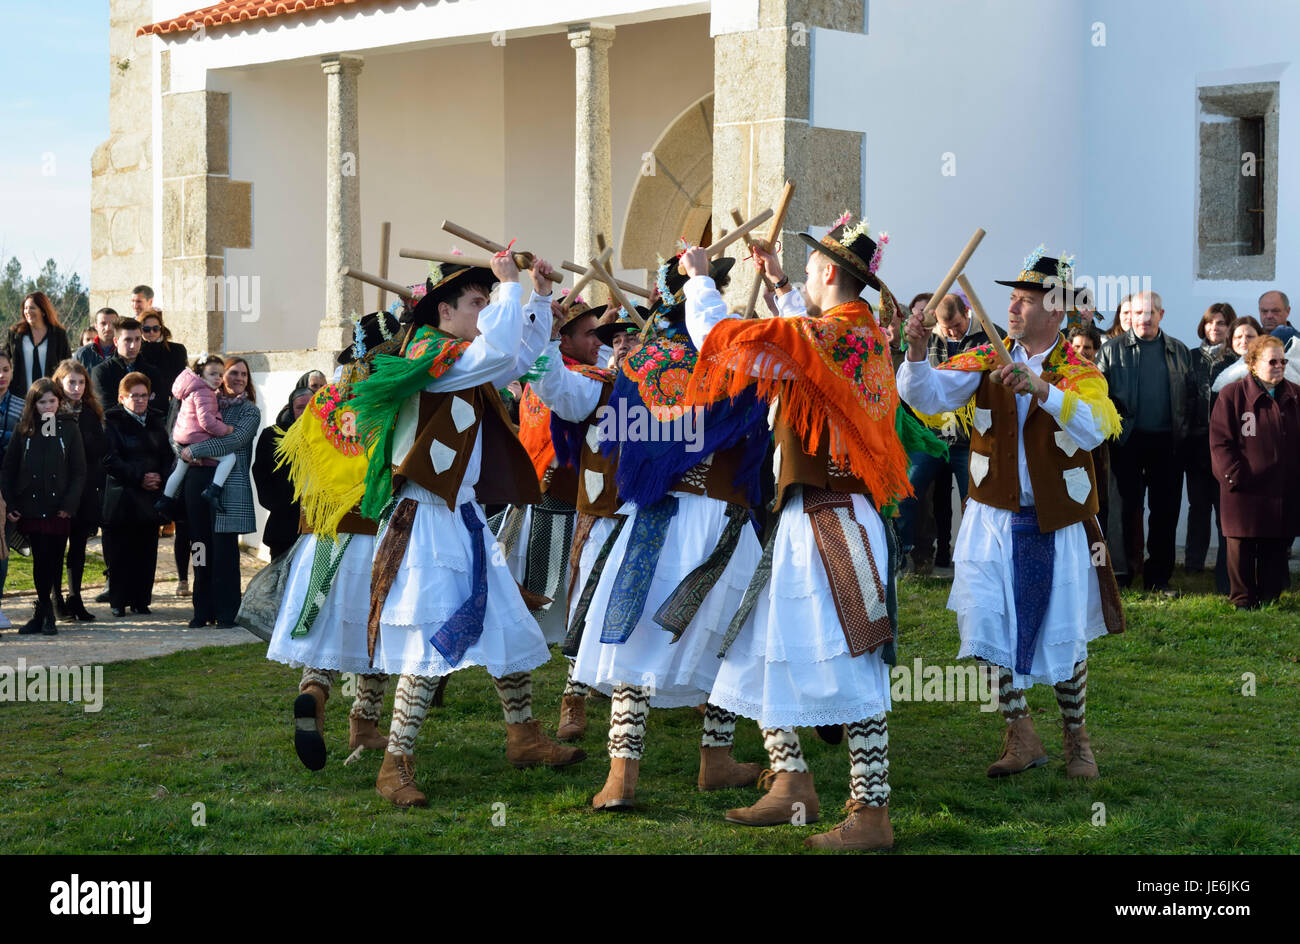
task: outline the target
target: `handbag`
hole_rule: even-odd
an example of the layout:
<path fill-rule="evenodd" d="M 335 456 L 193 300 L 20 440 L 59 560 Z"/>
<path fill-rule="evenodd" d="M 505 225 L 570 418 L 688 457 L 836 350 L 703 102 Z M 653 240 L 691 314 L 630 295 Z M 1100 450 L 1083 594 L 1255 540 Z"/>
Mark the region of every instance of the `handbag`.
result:
<path fill-rule="evenodd" d="M 235 622 L 263 641 L 270 641 L 286 591 L 294 557 L 298 547 L 302 540 L 301 535 L 293 547 L 264 567 L 253 576 L 243 594 Z"/>

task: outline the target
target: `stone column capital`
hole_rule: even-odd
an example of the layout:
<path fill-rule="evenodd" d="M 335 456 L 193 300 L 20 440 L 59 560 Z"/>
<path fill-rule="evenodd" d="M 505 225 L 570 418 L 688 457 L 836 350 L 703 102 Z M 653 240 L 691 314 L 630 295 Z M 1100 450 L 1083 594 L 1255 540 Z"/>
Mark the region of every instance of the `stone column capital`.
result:
<path fill-rule="evenodd" d="M 595 46 L 607 46 L 613 42 L 615 34 L 614 26 L 596 25 L 589 23 L 569 25 L 568 30 L 568 37 L 572 48 L 577 49 Z"/>
<path fill-rule="evenodd" d="M 323 72 L 327 75 L 337 74 L 356 75 L 362 70 L 364 63 L 364 58 L 360 56 L 341 54 L 335 54 L 321 57 L 321 65 Z"/>

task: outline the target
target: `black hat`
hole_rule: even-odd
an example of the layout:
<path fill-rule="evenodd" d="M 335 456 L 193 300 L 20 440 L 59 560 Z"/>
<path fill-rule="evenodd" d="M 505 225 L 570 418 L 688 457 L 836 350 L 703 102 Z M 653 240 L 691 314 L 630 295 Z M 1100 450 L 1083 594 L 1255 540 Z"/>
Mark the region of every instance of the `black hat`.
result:
<path fill-rule="evenodd" d="M 450 301 L 463 285 L 470 284 L 493 286 L 500 281 L 490 268 L 458 265 L 449 263 L 430 263 L 431 272 L 424 285 L 423 292 L 409 312 L 409 317 L 402 319 L 412 321 L 417 324 L 436 326 L 438 322 L 437 307 L 442 301 Z"/>
<path fill-rule="evenodd" d="M 1018 278 L 1011 280 L 994 280 L 997 284 L 1024 289 L 1035 289 L 1045 291 L 1058 287 L 1068 293 L 1073 291 L 1072 274 L 1073 256 L 1063 256 L 1059 259 L 1045 256 L 1045 246 L 1041 244 L 1025 258 L 1023 268 Z"/>
<path fill-rule="evenodd" d="M 401 326 L 397 318 L 388 312 L 372 312 L 354 322 L 354 344 L 340 351 L 336 357 L 336 363 L 343 365 L 364 357 L 383 344 L 396 338 L 400 332 Z"/>
<path fill-rule="evenodd" d="M 847 269 L 857 278 L 876 290 L 880 290 L 881 284 L 874 272 L 879 266 L 883 245 L 888 243 L 888 235 L 882 232 L 879 246 L 870 236 L 867 221 L 862 219 L 856 224 L 850 225 L 850 214 L 845 212 L 826 236 L 819 240 L 806 233 L 798 233 L 799 237 L 813 249 L 826 255 Z"/>
<path fill-rule="evenodd" d="M 639 330 L 637 323 L 629 317 L 624 309 L 620 308 L 615 312 L 610 310 L 610 306 L 605 306 L 604 313 L 600 319 L 595 331 L 598 338 L 603 345 L 612 346 L 614 337 L 621 332 L 630 332 Z M 635 305 L 636 309 L 643 321 L 648 321 L 651 316 L 651 310 L 647 307 L 640 305 Z"/>
<path fill-rule="evenodd" d="M 579 319 L 587 315 L 594 315 L 599 319 L 604 313 L 607 306 L 590 306 L 580 300 L 567 309 L 564 320 L 560 325 L 559 330 L 562 334 L 566 334 Z"/>
<path fill-rule="evenodd" d="M 689 277 L 677 270 L 682 251 L 660 265 L 657 274 L 656 286 L 659 294 L 652 309 L 652 313 L 673 320 L 684 317 L 685 303 L 683 288 Z M 731 257 L 722 256 L 711 260 L 709 264 L 709 274 L 719 288 L 724 287 L 729 279 L 731 270 L 736 260 Z"/>

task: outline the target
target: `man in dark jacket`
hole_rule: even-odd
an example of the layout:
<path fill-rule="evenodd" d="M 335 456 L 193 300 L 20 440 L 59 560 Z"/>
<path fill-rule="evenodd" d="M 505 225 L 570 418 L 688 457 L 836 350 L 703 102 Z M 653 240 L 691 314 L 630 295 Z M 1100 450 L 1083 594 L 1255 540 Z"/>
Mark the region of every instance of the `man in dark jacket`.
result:
<path fill-rule="evenodd" d="M 141 358 L 143 339 L 140 322 L 130 317 L 120 317 L 115 321 L 114 334 L 115 354 L 93 368 L 91 372 L 92 382 L 101 403 L 107 407 L 118 402 L 119 386 L 123 378 L 133 371 L 137 371 L 149 378 L 152 394 L 156 399 L 152 403 L 165 405 L 169 391 L 160 390 L 160 378 L 156 368 Z"/>
<path fill-rule="evenodd" d="M 1134 294 L 1130 300 L 1131 328 L 1104 347 L 1096 363 L 1108 382 L 1109 392 L 1124 422 L 1120 438 L 1112 447 L 1112 466 L 1120 494 L 1124 542 L 1131 580 L 1142 572 L 1146 589 L 1169 593 L 1175 555 L 1175 531 L 1180 511 L 1187 439 L 1195 411 L 1196 391 L 1190 352 L 1182 343 L 1159 329 L 1164 312 L 1159 294 L 1150 291 Z M 1145 543 L 1147 558 L 1144 565 L 1143 502 L 1150 506 L 1149 531 Z"/>
<path fill-rule="evenodd" d="M 96 340 L 79 348 L 74 352 L 73 357 L 90 371 L 113 356 L 115 324 L 119 317 L 114 309 L 105 307 L 95 313 L 94 324 L 97 336 Z M 110 400 L 105 406 L 112 405 Z"/>

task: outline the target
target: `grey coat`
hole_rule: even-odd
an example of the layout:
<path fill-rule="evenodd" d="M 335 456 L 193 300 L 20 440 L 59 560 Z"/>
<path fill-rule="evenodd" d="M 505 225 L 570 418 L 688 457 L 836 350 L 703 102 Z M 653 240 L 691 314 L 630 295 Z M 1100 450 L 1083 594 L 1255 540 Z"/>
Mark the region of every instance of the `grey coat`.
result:
<path fill-rule="evenodd" d="M 233 452 L 236 456 L 236 464 L 225 484 L 222 499 L 226 512 L 216 514 L 214 528 L 217 533 L 248 533 L 256 530 L 255 505 L 250 473 L 253 444 L 261 423 L 260 409 L 255 404 L 245 400 L 231 404 L 222 414 L 223 421 L 235 428 L 231 434 L 189 446 L 192 455 L 197 458 L 219 458 Z"/>

